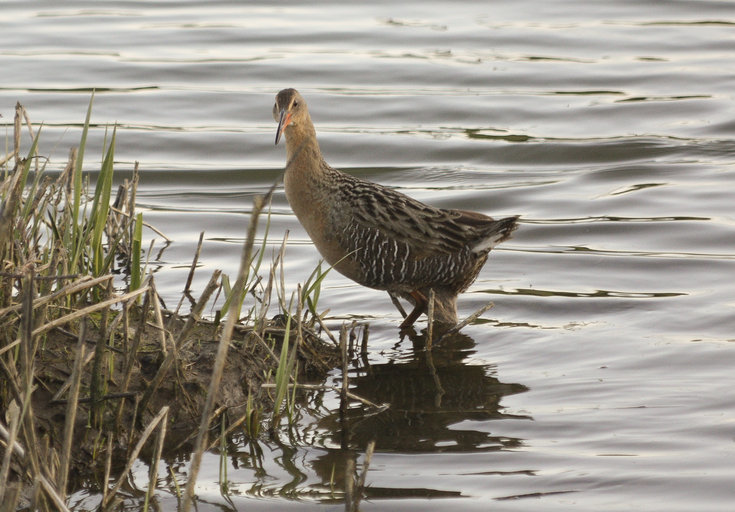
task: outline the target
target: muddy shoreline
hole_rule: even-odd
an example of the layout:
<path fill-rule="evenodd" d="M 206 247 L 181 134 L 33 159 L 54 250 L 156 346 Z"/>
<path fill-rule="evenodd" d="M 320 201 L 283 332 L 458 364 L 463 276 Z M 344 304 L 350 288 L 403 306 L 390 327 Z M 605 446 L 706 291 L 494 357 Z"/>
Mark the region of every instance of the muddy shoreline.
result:
<path fill-rule="evenodd" d="M 190 453 L 198 429 L 223 325 L 203 320 L 196 323 L 184 341 L 187 348 L 179 350 L 165 377 L 144 406 L 140 403 L 155 380 L 165 358 L 158 327 L 149 321 L 139 322 L 142 307 L 136 306 L 126 313 L 130 324 L 144 327 L 140 334 L 130 326 L 125 333 L 122 326 L 113 335 L 116 344 L 105 346 L 109 350 L 141 338 L 127 380 L 125 364 L 115 364 L 104 369 L 105 392 L 98 401 L 96 411 L 90 395 L 92 372 L 83 370 L 73 432 L 73 447 L 69 470 L 69 489 L 96 487 L 104 490 L 106 465 L 113 476 L 122 471 L 133 449 L 151 420 L 163 407 L 168 407 L 166 439 L 161 456 L 165 458 Z M 274 407 L 274 388 L 261 386 L 272 382 L 278 367 L 285 332 L 279 316 L 259 332 L 245 325 L 238 325 L 229 344 L 227 358 L 215 404 L 215 414 L 210 420 L 211 439 L 217 440 L 223 420 L 229 432 L 249 435 L 267 435 L 269 419 Z M 61 453 L 69 400 L 66 394 L 56 396 L 73 375 L 75 362 L 80 351 L 79 322 L 78 326 L 67 326 L 50 331 L 35 359 L 34 390 L 31 401 L 36 437 L 40 441 L 42 454 Z M 339 365 L 340 351 L 332 342 L 325 341 L 309 328 L 302 326 L 302 337 L 298 338 L 297 328 L 289 332 L 292 340 L 299 339 L 296 349 L 299 382 L 323 381 L 329 371 Z M 103 335 L 97 326 L 87 327 L 83 342 L 87 361 L 84 370 L 89 370 L 96 345 Z M 30 504 L 33 490 L 20 464 L 12 464 L 15 483 L 8 487 L 18 486 L 24 502 Z M 187 324 L 188 317 L 175 315 L 169 312 L 164 314 L 167 335 L 173 339 Z M 152 456 L 153 442 L 143 444 L 139 457 L 149 461 Z M 93 421 L 92 414 L 99 414 L 99 422 Z"/>

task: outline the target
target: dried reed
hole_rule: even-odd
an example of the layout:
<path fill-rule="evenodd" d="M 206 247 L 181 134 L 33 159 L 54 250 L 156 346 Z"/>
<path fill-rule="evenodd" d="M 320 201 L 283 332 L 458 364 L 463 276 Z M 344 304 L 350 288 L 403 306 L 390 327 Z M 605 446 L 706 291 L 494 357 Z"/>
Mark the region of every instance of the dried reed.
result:
<path fill-rule="evenodd" d="M 132 178 L 122 181 L 113 204 L 115 127 L 110 132 L 98 171 L 83 172 L 94 95 L 87 109 L 79 147 L 70 151 L 66 166 L 54 180 L 46 172 L 47 159 L 39 157 L 40 128 L 34 130 L 22 105 L 17 105 L 13 129 L 13 150 L 0 164 L 0 408 L 6 413 L 0 420 L 0 499 L 3 509 L 14 510 L 23 496 L 39 511 L 67 510 L 68 491 L 73 490 L 72 469 L 81 465 L 79 442 L 94 455 L 83 463 L 105 473 L 95 478 L 106 483 L 114 472 L 115 484 L 104 487 L 99 510 L 110 508 L 146 443 L 154 443 L 144 507 L 149 507 L 156 491 L 158 465 L 166 448 L 167 423 L 196 408 L 201 412 L 198 423 L 190 422 L 196 437 L 186 489 L 176 489 L 184 510 L 190 509 L 198 472 L 212 422 L 228 410 L 225 404 L 214 411 L 233 333 L 244 334 L 243 348 L 251 353 L 253 364 L 263 365 L 252 373 L 263 382 L 276 376 L 271 429 L 279 426 L 284 405 L 291 423 L 297 385 L 298 358 L 310 357 L 313 364 L 325 365 L 324 351 L 312 348 L 317 337 L 311 329 L 317 324 L 332 338 L 316 308 L 325 272 L 318 267 L 293 296 L 295 316 L 287 305 L 283 267 L 286 238 L 270 271 L 266 289 L 257 275 L 265 254 L 268 220 L 262 244 L 256 251 L 255 238 L 259 215 L 265 211 L 274 188 L 255 203 L 238 274 L 231 291 L 226 277 L 216 270 L 186 317 L 165 309 L 141 256 L 145 228 L 154 230 L 134 208 L 139 174 L 136 162 Z M 199 404 L 185 390 L 186 366 L 205 326 L 214 333 L 219 325 L 202 320 L 213 295 L 224 289 L 226 313 L 206 394 Z M 260 434 L 267 395 L 254 399 L 259 387 L 249 389 L 245 413 L 229 426 L 221 425 L 220 442 L 241 424 L 253 439 Z M 54 407 L 65 420 L 52 425 L 33 400 L 40 386 L 49 392 L 45 407 Z M 272 327 L 267 320 L 273 287 L 286 320 L 286 329 Z M 172 390 L 185 403 L 190 400 L 193 407 L 168 407 L 163 397 Z M 253 325 L 237 325 L 248 293 L 256 298 L 246 316 Z M 25 158 L 20 154 L 24 120 L 31 135 Z M 202 236 L 183 294 L 188 297 L 201 246 Z M 50 442 L 39 442 L 40 424 L 51 433 Z M 90 419 L 85 433 L 74 427 L 85 414 Z M 142 366 L 150 358 L 154 365 L 144 379 Z M 114 272 L 122 269 L 129 279 L 123 283 Z M 68 372 L 61 375 L 53 369 L 66 365 Z"/>

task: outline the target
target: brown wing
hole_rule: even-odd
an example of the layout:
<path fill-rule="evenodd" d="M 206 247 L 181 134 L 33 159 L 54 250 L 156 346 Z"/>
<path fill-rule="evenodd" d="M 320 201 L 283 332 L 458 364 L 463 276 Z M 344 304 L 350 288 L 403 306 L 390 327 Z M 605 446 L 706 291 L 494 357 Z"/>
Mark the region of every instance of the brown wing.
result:
<path fill-rule="evenodd" d="M 439 209 L 420 202 L 392 189 L 349 176 L 349 187 L 341 187 L 340 193 L 344 194 L 344 203 L 350 207 L 354 221 L 367 229 L 376 229 L 387 238 L 408 244 L 417 258 L 439 253 L 454 253 L 461 250 L 478 237 L 483 217 L 486 222 L 493 219 L 478 213 Z"/>

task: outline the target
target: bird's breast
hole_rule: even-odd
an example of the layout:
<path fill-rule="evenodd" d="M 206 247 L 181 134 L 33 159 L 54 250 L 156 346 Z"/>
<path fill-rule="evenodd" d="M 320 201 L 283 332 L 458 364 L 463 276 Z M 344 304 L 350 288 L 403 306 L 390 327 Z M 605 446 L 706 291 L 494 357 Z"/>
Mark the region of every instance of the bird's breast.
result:
<path fill-rule="evenodd" d="M 326 262 L 347 277 L 356 281 L 361 282 L 361 273 L 358 265 L 342 237 L 345 218 L 349 217 L 349 213 L 325 184 L 320 184 L 303 177 L 291 176 L 287 173 L 284 179 L 287 200 L 299 221 Z"/>

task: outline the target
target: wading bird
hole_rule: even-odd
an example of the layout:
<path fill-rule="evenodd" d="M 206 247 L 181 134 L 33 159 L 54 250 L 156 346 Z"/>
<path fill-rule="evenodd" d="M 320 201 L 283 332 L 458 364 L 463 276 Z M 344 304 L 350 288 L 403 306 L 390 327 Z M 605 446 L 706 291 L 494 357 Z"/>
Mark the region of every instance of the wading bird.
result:
<path fill-rule="evenodd" d="M 426 309 L 431 289 L 435 295 L 434 321 L 452 325 L 457 322 L 456 297 L 473 283 L 485 262 L 491 249 L 501 242 L 508 239 L 517 226 L 518 215 L 497 220 L 480 213 L 432 207 L 387 187 L 361 179 L 332 168 L 323 158 L 305 100 L 295 89 L 284 89 L 277 94 L 272 116 L 278 123 L 275 144 L 285 135 L 288 162 L 284 178 L 286 197 L 295 214 L 326 261 L 342 274 L 362 285 L 386 291 L 409 301 L 414 307 L 401 324 L 401 329 L 411 326 Z"/>

